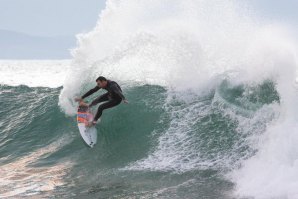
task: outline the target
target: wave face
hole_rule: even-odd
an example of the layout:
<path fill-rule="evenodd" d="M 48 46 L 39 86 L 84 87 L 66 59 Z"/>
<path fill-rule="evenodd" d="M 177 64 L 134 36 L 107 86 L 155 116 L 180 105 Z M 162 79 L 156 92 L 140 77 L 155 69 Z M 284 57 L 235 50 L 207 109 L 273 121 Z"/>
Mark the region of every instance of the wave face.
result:
<path fill-rule="evenodd" d="M 26 197 L 39 196 L 43 197 L 106 198 L 126 198 L 137 197 L 150 198 L 154 197 L 165 198 L 171 197 L 178 198 L 195 198 L 199 196 L 210 198 L 228 198 L 234 184 L 223 176 L 224 172 L 230 171 L 238 165 L 240 161 L 255 154 L 255 148 L 251 146 L 255 134 L 261 134 L 269 123 L 276 117 L 276 109 L 280 100 L 275 88 L 274 83 L 269 81 L 253 87 L 249 87 L 242 85 L 235 87 L 230 85 L 228 81 L 223 81 L 217 88 L 204 95 L 185 94 L 191 95 L 187 101 L 181 98 L 181 92 L 169 94 L 166 88 L 155 85 L 145 85 L 133 86 L 126 90 L 126 97 L 132 101 L 127 107 L 123 105 L 105 112 L 102 122 L 98 128 L 99 132 L 99 141 L 95 148 L 91 149 L 85 146 L 79 134 L 74 117 L 66 117 L 57 104 L 61 88 L 53 88 L 18 86 L 1 86 L 1 126 L 2 138 L 0 152 L 1 156 L 2 186 L 0 193 L 1 197 Z"/>
<path fill-rule="evenodd" d="M 242 2 L 229 0 L 171 1 L 108 0 L 105 9 L 101 14 L 97 25 L 92 32 L 78 36 L 78 46 L 73 52 L 74 59 L 64 65 L 48 62 L 43 81 L 38 80 L 33 86 L 27 78 L 16 84 L 6 79 L 2 84 L 0 92 L 2 141 L 0 146 L 2 179 L 0 197 L 23 197 L 102 198 L 287 198 L 296 198 L 298 194 L 297 151 L 297 117 L 296 108 L 298 99 L 295 82 L 297 65 L 295 42 L 290 35 L 290 30 L 273 24 L 265 24 L 256 17 L 252 8 Z M 98 129 L 98 144 L 92 149 L 85 146 L 79 135 L 75 120 L 76 104 L 73 99 L 95 85 L 95 80 L 98 75 L 103 75 L 120 83 L 130 103 L 105 111 Z M 3 72 L 13 74 L 14 63 L 9 62 Z M 28 69 L 23 76 L 30 77 L 30 62 L 24 62 Z M 54 82 L 51 76 L 45 74 L 61 74 Z M 102 92 L 87 99 L 91 100 Z"/>

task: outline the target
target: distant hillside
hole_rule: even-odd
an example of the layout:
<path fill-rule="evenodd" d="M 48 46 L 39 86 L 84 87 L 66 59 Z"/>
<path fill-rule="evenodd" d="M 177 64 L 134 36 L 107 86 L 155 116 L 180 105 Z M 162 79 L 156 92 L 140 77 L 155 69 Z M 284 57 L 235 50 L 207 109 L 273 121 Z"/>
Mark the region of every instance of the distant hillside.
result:
<path fill-rule="evenodd" d="M 70 54 L 69 49 L 74 48 L 76 44 L 76 40 L 75 37 L 68 36 L 46 37 L 41 37 L 29 35 L 17 32 L 10 31 L 4 30 L 0 30 L 0 59 L 66 59 L 71 57 Z"/>

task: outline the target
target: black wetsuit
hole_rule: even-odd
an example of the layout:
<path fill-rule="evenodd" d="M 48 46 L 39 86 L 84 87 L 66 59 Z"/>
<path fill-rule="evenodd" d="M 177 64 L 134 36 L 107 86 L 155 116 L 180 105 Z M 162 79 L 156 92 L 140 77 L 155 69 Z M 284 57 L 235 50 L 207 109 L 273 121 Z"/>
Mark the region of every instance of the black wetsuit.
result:
<path fill-rule="evenodd" d="M 125 98 L 120 87 L 116 82 L 109 80 L 107 80 L 107 86 L 104 88 L 102 88 L 108 91 L 108 92 L 100 96 L 91 102 L 90 107 L 95 105 L 101 102 L 107 101 L 99 106 L 98 109 L 98 110 L 94 118 L 95 122 L 96 121 L 101 117 L 102 113 L 103 110 L 106 109 L 116 106 L 121 103 L 122 100 L 125 100 Z M 96 86 L 83 95 L 82 98 L 83 99 L 98 91 L 100 89 L 102 89 L 100 87 Z"/>

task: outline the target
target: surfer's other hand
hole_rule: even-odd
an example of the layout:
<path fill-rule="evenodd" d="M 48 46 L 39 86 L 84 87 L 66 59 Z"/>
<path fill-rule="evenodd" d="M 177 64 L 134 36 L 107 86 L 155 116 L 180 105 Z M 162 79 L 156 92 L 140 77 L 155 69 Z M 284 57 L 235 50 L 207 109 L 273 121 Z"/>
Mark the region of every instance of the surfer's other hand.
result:
<path fill-rule="evenodd" d="M 89 105 L 83 101 L 80 101 L 79 104 L 81 106 L 89 107 Z"/>
<path fill-rule="evenodd" d="M 76 102 L 80 102 L 84 100 L 80 97 L 76 97 L 75 100 Z"/>
<path fill-rule="evenodd" d="M 126 99 L 122 101 L 126 104 L 130 103 L 128 101 L 128 100 L 127 101 Z"/>

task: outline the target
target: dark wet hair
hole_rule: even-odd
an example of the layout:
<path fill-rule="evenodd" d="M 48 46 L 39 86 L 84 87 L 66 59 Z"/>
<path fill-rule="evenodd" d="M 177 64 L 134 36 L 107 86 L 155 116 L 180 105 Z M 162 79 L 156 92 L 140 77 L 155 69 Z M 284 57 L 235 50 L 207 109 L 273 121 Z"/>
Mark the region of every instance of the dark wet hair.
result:
<path fill-rule="evenodd" d="M 101 76 L 100 76 L 96 79 L 96 83 L 98 81 L 107 81 L 107 79 L 105 77 Z"/>

